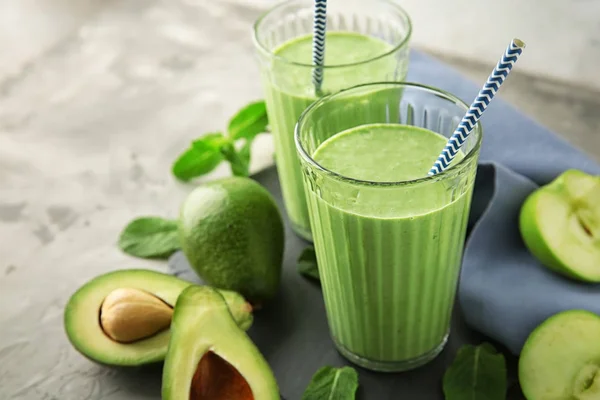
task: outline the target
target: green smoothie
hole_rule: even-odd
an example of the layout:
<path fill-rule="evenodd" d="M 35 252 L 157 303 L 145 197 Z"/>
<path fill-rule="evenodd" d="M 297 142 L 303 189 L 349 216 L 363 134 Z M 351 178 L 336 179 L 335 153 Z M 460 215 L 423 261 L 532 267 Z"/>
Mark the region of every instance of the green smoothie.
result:
<path fill-rule="evenodd" d="M 424 178 L 446 142 L 446 138 L 427 129 L 397 124 L 367 124 L 343 131 L 327 139 L 313 152 L 312 157 L 322 167 L 352 180 L 325 180 L 310 183 L 307 197 L 311 214 L 312 230 L 331 333 L 340 351 L 350 359 L 362 359 L 378 364 L 426 361 L 437 355 L 446 342 L 460 267 L 472 186 L 443 181 L 402 184 L 398 182 Z M 460 152 L 452 163 L 458 163 L 465 156 Z"/>
<path fill-rule="evenodd" d="M 284 43 L 273 51 L 275 58 L 267 74 L 263 74 L 266 101 L 271 129 L 274 136 L 277 168 L 287 213 L 296 232 L 307 239 L 311 239 L 310 224 L 301 171 L 294 142 L 294 127 L 304 109 L 316 99 L 312 78 L 311 60 L 312 56 L 312 34 L 294 39 Z M 378 81 L 396 81 L 405 79 L 407 68 L 406 49 L 398 53 L 391 52 L 394 48 L 389 43 L 374 37 L 348 32 L 328 32 L 326 38 L 326 52 L 323 85 L 324 94 L 333 92 L 359 84 Z"/>

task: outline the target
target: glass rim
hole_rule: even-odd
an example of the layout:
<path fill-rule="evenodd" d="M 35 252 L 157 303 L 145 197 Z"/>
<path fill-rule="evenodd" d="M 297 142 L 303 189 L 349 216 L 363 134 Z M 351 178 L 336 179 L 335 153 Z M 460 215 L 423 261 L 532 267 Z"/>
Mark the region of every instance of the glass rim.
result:
<path fill-rule="evenodd" d="M 319 107 L 324 103 L 333 98 L 361 88 L 366 88 L 379 86 L 396 87 L 396 88 L 407 87 L 423 90 L 444 98 L 464 108 L 466 114 L 469 108 L 469 105 L 456 96 L 449 92 L 432 86 L 413 82 L 372 82 L 370 83 L 356 85 L 319 98 L 305 109 L 300 116 L 294 128 L 294 140 L 297 151 L 302 159 L 312 166 L 324 173 L 345 182 L 367 186 L 383 186 L 387 187 L 408 186 L 429 182 L 433 182 L 441 180 L 463 170 L 469 161 L 473 159 L 481 147 L 483 130 L 480 121 L 477 122 L 472 131 L 477 131 L 476 143 L 470 151 L 466 154 L 464 158 L 454 165 L 450 166 L 441 172 L 437 174 L 409 180 L 384 182 L 371 181 L 348 177 L 324 167 L 315 160 L 308 153 L 301 142 L 300 136 L 300 132 L 307 118 L 313 110 Z M 431 161 L 433 166 L 435 159 Z"/>
<path fill-rule="evenodd" d="M 321 68 L 326 69 L 330 69 L 348 67 L 353 67 L 372 62 L 388 56 L 407 46 L 412 35 L 412 21 L 409 14 L 398 4 L 392 0 L 373 0 L 379 3 L 390 5 L 398 10 L 407 24 L 407 33 L 399 43 L 393 45 L 391 49 L 383 53 L 367 59 L 351 63 L 341 64 L 324 64 Z M 275 54 L 269 49 L 259 40 L 258 35 L 259 28 L 261 24 L 267 16 L 288 4 L 296 2 L 302 2 L 307 0 L 287 0 L 279 3 L 269 9 L 259 16 L 253 25 L 253 33 L 252 37 L 255 48 L 268 57 L 288 65 L 307 68 L 315 68 L 314 64 L 303 63 L 290 60 L 286 58 Z"/>

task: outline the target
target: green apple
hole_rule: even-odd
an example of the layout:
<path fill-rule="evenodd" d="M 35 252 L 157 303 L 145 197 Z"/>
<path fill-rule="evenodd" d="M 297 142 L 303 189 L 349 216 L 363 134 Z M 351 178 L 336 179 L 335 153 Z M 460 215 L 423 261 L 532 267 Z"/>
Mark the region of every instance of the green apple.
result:
<path fill-rule="evenodd" d="M 561 312 L 549 318 L 537 327 L 529 336 L 521 352 L 518 368 L 520 385 L 527 400 L 600 400 L 600 317 L 590 312 L 581 310 L 570 310 Z"/>
<path fill-rule="evenodd" d="M 600 282 L 600 176 L 592 176 L 578 170 L 571 169 L 564 172 L 553 181 L 533 192 L 524 202 L 520 214 L 520 231 L 527 248 L 545 266 L 559 273 L 579 280 L 591 282 Z"/>

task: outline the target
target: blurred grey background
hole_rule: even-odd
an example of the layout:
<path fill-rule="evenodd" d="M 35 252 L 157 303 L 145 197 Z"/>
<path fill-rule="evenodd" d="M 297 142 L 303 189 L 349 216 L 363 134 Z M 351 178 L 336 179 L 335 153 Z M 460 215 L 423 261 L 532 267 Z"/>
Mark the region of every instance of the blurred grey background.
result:
<path fill-rule="evenodd" d="M 57 96 L 82 96 L 85 89 L 90 96 L 98 94 L 85 86 L 95 79 L 108 79 L 105 68 L 118 68 L 119 59 L 127 56 L 118 52 L 130 52 L 132 57 L 146 55 L 133 60 L 136 79 L 149 78 L 161 68 L 166 68 L 175 79 L 177 73 L 165 63 L 184 68 L 188 58 L 198 63 L 209 49 L 199 36 L 205 28 L 193 14 L 200 13 L 215 19 L 244 20 L 247 24 L 239 28 L 248 32 L 243 43 L 229 43 L 232 49 L 238 47 L 245 52 L 251 51 L 249 28 L 255 16 L 279 1 L 273 0 L 178 0 L 171 2 L 156 0 L 143 1 L 87 0 L 3 0 L 0 4 L 0 94 L 0 136 L 6 141 L 7 132 L 23 122 L 24 107 L 39 102 L 46 104 L 55 101 Z M 511 83 L 503 87 L 500 94 L 533 118 L 600 159 L 600 113 L 596 112 L 600 105 L 600 76 L 597 72 L 600 64 L 600 2 L 592 0 L 529 2 L 506 0 L 499 5 L 475 0 L 442 1 L 398 0 L 409 12 L 414 22 L 413 46 L 438 56 L 475 80 L 482 82 L 496 62 L 501 51 L 512 37 L 520 37 L 529 46 L 511 77 Z M 24 86 L 44 75 L 49 80 L 62 81 L 71 93 L 56 93 L 56 88 L 38 87 L 36 93 L 28 93 Z M 153 64 L 161 50 L 157 48 L 152 58 L 152 49 L 162 43 L 180 50 L 160 66 Z M 110 110 L 96 109 L 103 121 L 113 120 Z M 115 48 L 111 41 L 120 38 L 128 48 Z M 255 66 L 249 62 L 242 67 L 255 74 Z M 70 64 L 58 72 L 54 68 L 68 60 Z M 124 112 L 115 118 L 134 118 L 133 114 Z M 234 15 L 220 15 L 228 9 L 235 9 Z M 88 70 L 87 66 L 95 61 L 96 70 Z M 76 58 L 74 52 L 84 50 L 88 51 Z"/>

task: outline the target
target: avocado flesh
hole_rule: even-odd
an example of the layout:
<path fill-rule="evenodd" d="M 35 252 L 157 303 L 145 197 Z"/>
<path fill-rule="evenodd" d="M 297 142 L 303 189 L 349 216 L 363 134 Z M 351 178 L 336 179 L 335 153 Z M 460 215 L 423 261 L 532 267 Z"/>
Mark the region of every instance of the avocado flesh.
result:
<path fill-rule="evenodd" d="M 132 288 L 145 291 L 157 297 L 172 307 L 183 290 L 193 284 L 173 276 L 149 270 L 137 269 L 110 272 L 99 276 L 86 283 L 73 294 L 65 307 L 64 324 L 69 341 L 80 353 L 92 360 L 106 365 L 129 366 L 135 366 L 162 361 L 166 354 L 170 337 L 169 328 L 147 338 L 130 343 L 120 343 L 110 338 L 103 330 L 99 320 L 99 311 L 106 296 L 114 290 L 120 288 Z M 253 319 L 250 307 L 238 293 L 222 291 L 224 297 L 232 309 L 236 319 L 244 330 L 249 328 Z"/>
<path fill-rule="evenodd" d="M 179 235 L 182 249 L 191 266 L 208 285 L 240 293 L 254 305 L 259 305 L 274 297 L 279 287 L 284 246 L 284 229 L 281 215 L 271 194 L 262 186 L 250 178 L 231 177 L 205 183 L 190 193 L 181 206 L 179 221 Z"/>
<path fill-rule="evenodd" d="M 522 390 L 528 400 L 595 400 L 600 399 L 600 326 L 600 317 L 590 312 L 582 310 L 569 310 L 557 314 L 549 318 L 537 327 L 529 336 L 521 352 L 519 360 L 519 379 Z"/>
<path fill-rule="evenodd" d="M 171 326 L 172 335 L 163 370 L 162 400 L 279 400 L 279 390 L 274 376 L 268 364 L 260 352 L 245 332 L 238 328 L 230 313 L 222 296 L 213 288 L 193 286 L 185 289 L 177 301 Z"/>

